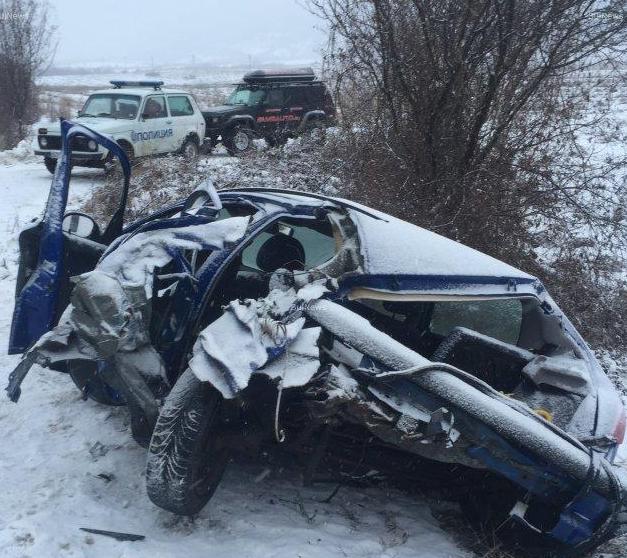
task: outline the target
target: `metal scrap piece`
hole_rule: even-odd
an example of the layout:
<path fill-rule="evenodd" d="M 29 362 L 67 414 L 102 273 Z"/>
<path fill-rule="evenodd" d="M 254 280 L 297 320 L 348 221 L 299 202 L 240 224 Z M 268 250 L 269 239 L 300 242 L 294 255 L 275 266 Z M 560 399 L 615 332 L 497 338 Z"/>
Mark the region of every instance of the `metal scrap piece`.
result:
<path fill-rule="evenodd" d="M 140 541 L 145 539 L 145 535 L 141 535 L 126 533 L 111 531 L 80 527 L 80 530 L 90 533 L 109 537 L 113 538 L 119 541 Z"/>

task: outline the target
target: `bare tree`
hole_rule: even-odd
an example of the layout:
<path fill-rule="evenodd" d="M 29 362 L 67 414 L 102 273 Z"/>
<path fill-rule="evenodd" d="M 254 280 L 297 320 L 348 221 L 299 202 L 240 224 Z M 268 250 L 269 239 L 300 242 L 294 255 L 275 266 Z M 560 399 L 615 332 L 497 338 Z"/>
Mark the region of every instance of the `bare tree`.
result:
<path fill-rule="evenodd" d="M 53 38 L 56 29 L 49 24 L 47 3 L 33 0 L 0 0 L 0 149 L 14 146 L 26 135 L 28 126 L 37 118 L 37 90 L 35 82 L 36 76 L 51 63 L 54 51 Z"/>
<path fill-rule="evenodd" d="M 625 169 L 625 153 L 597 155 L 582 138 L 609 131 L 608 77 L 627 40 L 626 0 L 312 0 L 311 8 L 329 22 L 332 34 L 326 63 L 333 70 L 345 131 L 334 150 L 346 149 L 349 195 L 533 271 L 555 285 L 557 276 L 577 268 L 580 276 L 593 281 L 597 294 L 603 282 L 614 280 L 627 243 L 627 193 L 620 171 Z"/>

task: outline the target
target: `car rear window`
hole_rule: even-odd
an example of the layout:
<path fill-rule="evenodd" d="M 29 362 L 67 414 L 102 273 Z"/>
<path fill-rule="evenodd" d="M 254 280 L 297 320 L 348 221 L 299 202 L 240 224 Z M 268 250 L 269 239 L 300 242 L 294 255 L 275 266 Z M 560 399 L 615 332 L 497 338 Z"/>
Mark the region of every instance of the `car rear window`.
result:
<path fill-rule="evenodd" d="M 517 344 L 520 334 L 522 319 L 522 304 L 520 299 L 497 299 L 493 300 L 461 301 L 442 301 L 434 303 L 430 326 L 430 331 L 441 336 L 446 336 L 456 327 L 465 327 L 486 335 L 511 344 Z"/>

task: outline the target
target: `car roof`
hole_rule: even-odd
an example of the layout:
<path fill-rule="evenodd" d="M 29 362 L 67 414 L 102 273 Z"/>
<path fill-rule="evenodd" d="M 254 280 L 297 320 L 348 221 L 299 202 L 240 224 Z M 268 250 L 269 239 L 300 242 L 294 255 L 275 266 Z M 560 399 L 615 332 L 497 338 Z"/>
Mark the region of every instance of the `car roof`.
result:
<path fill-rule="evenodd" d="M 124 88 L 111 88 L 93 91 L 89 95 L 98 94 L 110 94 L 110 93 L 143 96 L 165 93 L 166 94 L 178 94 L 191 95 L 190 93 L 182 90 L 172 89 L 167 88 L 154 90 L 156 89 L 146 87 L 142 88 L 122 87 Z"/>
<path fill-rule="evenodd" d="M 297 205 L 307 205 L 320 206 L 330 202 L 338 205 L 346 210 L 357 227 L 363 259 L 364 273 L 368 275 L 441 276 L 449 277 L 488 278 L 509 279 L 526 283 L 537 280 L 533 276 L 499 260 L 441 235 L 357 203 L 345 199 L 304 192 L 261 188 L 245 188 L 227 191 L 245 196 L 247 192 L 252 196 L 263 197 L 270 202 L 275 201 Z M 228 192 L 223 189 L 220 193 Z"/>
<path fill-rule="evenodd" d="M 357 226 L 366 273 L 377 275 L 402 275 L 476 277 L 522 280 L 527 282 L 536 278 L 493 257 L 431 231 L 385 214 L 385 219 L 375 218 L 365 213 L 349 209 L 350 216 Z"/>

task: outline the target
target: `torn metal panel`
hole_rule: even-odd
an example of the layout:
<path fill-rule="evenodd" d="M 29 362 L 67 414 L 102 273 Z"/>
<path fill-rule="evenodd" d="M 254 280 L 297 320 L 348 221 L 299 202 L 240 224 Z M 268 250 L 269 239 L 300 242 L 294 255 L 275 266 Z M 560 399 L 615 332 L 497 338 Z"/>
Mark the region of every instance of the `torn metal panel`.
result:
<path fill-rule="evenodd" d="M 234 243 L 244 236 L 250 219 L 246 217 L 234 217 L 222 220 L 196 225 L 151 230 L 130 235 L 105 254 L 98 266 L 101 271 L 117 277 L 124 286 L 143 286 L 149 299 L 152 291 L 152 278 L 154 270 L 169 263 L 178 250 L 222 249 L 226 246 Z"/>
<path fill-rule="evenodd" d="M 319 366 L 319 352 L 317 345 L 320 328 L 303 329 L 305 321 L 300 308 L 312 299 L 317 299 L 327 291 L 326 280 L 306 282 L 300 289 L 298 284 L 303 278 L 284 270 L 278 270 L 271 279 L 270 284 L 273 289 L 266 299 L 238 301 L 232 301 L 226 308 L 224 314 L 202 331 L 197 339 L 189 366 L 200 380 L 210 382 L 226 399 L 232 399 L 248 386 L 251 375 L 256 372 L 263 373 L 273 379 L 280 379 L 284 387 L 292 387 L 306 384 L 316 372 Z"/>
<path fill-rule="evenodd" d="M 548 427 L 523 404 L 517 409 L 512 408 L 512 402 L 485 384 L 485 392 L 469 387 L 468 383 L 456 375 L 450 373 L 445 365 L 431 362 L 374 328 L 364 319 L 336 304 L 326 300 L 318 300 L 307 306 L 307 314 L 322 326 L 365 354 L 371 355 L 391 370 L 411 369 L 415 371 L 412 381 L 426 391 L 445 401 L 451 401 L 455 407 L 487 427 L 493 429 L 506 439 L 529 449 L 550 463 L 559 463 L 561 468 L 575 478 L 582 480 L 586 478 L 589 468 L 589 458 L 587 450 L 584 446 L 564 433 Z M 607 475 L 600 474 L 598 489 L 605 493 L 609 490 L 610 482 Z M 397 386 L 399 390 L 412 388 L 410 383 Z M 384 382 L 383 378 L 374 375 L 373 378 Z"/>
<path fill-rule="evenodd" d="M 119 373 L 127 375 L 129 381 L 137 383 L 139 374 L 145 377 L 159 375 L 167 385 L 165 367 L 160 356 L 150 342 L 149 330 L 154 270 L 169 264 L 180 250 L 221 249 L 239 240 L 245 233 L 249 221 L 249 217 L 236 217 L 214 222 L 182 226 L 159 228 L 122 237 L 103 257 L 96 269 L 75 278 L 69 305 L 64 312 L 58 325 L 40 338 L 27 354 L 26 363 L 41 362 L 45 365 L 76 359 L 99 361 L 119 359 Z M 19 373 L 20 382 L 12 384 L 11 391 L 19 394 L 19 385 L 26 374 Z M 142 386 L 144 403 L 140 405 L 145 408 L 150 392 Z M 30 368 L 25 365 L 19 369 Z"/>

